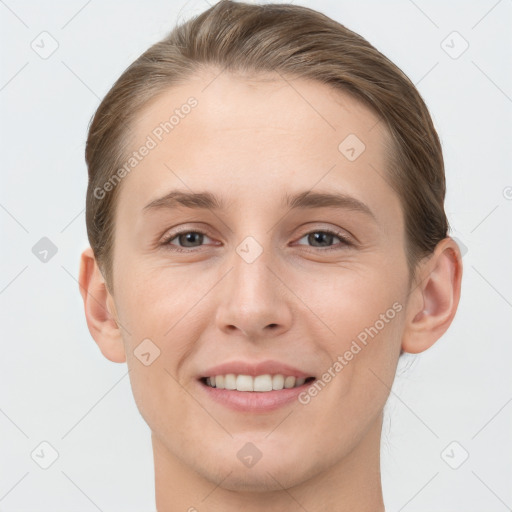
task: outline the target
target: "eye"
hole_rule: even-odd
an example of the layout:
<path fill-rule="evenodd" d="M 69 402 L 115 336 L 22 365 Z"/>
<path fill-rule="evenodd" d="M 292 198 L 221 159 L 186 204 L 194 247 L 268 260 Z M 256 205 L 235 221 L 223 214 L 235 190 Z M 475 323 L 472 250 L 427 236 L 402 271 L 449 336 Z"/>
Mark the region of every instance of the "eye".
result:
<path fill-rule="evenodd" d="M 165 246 L 169 246 L 173 250 L 180 252 L 192 252 L 182 249 L 181 247 L 192 249 L 192 250 L 200 246 L 203 241 L 204 241 L 204 237 L 210 238 L 204 232 L 200 231 L 183 231 L 169 235 L 161 244 Z M 177 239 L 180 244 L 180 246 L 170 243 Z"/>
<path fill-rule="evenodd" d="M 353 244 L 343 233 L 330 230 L 315 230 L 307 233 L 298 240 L 307 239 L 307 242 L 311 244 L 313 248 L 317 248 L 324 251 L 329 250 L 339 250 L 347 246 L 352 246 Z M 181 252 L 192 252 L 200 247 L 204 241 L 205 237 L 209 238 L 207 234 L 201 231 L 195 230 L 186 230 L 179 232 L 170 234 L 163 240 L 162 245 L 174 251 Z M 336 237 L 341 243 L 334 246 L 330 245 Z M 171 243 L 177 239 L 179 245 Z"/>
<path fill-rule="evenodd" d="M 352 243 L 343 233 L 330 230 L 315 230 L 307 233 L 298 241 L 305 239 L 315 247 L 320 249 L 327 250 L 337 250 L 341 249 L 345 246 L 352 246 Z M 341 247 L 338 243 L 337 246 L 332 246 L 330 245 L 336 237 L 341 242 Z M 319 244 L 321 245 L 314 245 Z"/>

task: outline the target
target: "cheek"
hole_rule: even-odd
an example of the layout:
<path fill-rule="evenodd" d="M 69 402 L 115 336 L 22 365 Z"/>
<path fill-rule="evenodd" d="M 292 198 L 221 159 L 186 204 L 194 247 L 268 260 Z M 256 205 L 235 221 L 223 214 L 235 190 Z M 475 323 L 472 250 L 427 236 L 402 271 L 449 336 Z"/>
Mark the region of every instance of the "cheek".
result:
<path fill-rule="evenodd" d="M 350 408 L 353 418 L 361 418 L 373 416 L 382 408 L 387 397 L 394 378 L 399 355 L 404 324 L 406 281 L 404 275 L 401 281 L 390 277 L 394 274 L 377 271 L 333 280 L 331 286 L 322 295 L 323 306 L 319 305 L 318 314 L 330 328 L 332 334 L 324 337 L 324 346 L 332 362 L 324 370 L 320 380 L 328 383 L 332 401 Z M 342 421 L 352 421 L 346 416 Z"/>
<path fill-rule="evenodd" d="M 152 399 L 158 395 L 164 396 L 170 387 L 174 392 L 171 398 L 180 394 L 174 389 L 177 385 L 171 376 L 175 376 L 177 364 L 186 358 L 194 334 L 190 328 L 194 305 L 198 300 L 198 290 L 193 288 L 193 281 L 185 271 L 173 271 L 174 279 L 170 279 L 171 271 L 167 271 L 167 279 L 165 271 L 149 272 L 141 265 L 129 266 L 126 260 L 119 266 L 118 281 L 115 285 L 116 295 L 116 308 L 120 322 L 125 328 L 122 333 L 134 396 L 139 408 L 143 402 L 146 409 L 150 411 Z"/>
<path fill-rule="evenodd" d="M 196 430 L 209 421 L 205 412 L 198 406 L 190 393 L 178 380 L 175 370 L 169 362 L 168 349 L 164 348 L 157 359 L 148 366 L 144 365 L 135 355 L 127 362 L 130 369 L 130 382 L 135 403 L 141 415 L 152 431 L 161 434 L 174 445 L 174 450 L 179 451 L 181 440 L 187 438 L 190 434 L 189 430 L 195 425 Z"/>
<path fill-rule="evenodd" d="M 194 317 L 200 309 L 198 302 L 205 293 L 204 286 L 199 286 L 197 277 L 192 278 L 190 272 L 175 269 L 143 271 L 142 265 L 137 265 L 137 272 L 131 272 L 125 267 L 126 275 L 133 276 L 119 284 L 116 303 L 120 321 L 125 325 L 128 332 L 123 331 L 123 335 L 132 390 L 135 402 L 141 414 L 152 430 L 158 432 L 168 429 L 179 437 L 187 433 L 182 429 L 193 420 L 187 417 L 191 411 L 190 398 L 180 379 L 180 367 L 187 360 L 194 345 L 193 341 L 201 334 L 194 330 Z M 176 416 L 172 411 L 182 411 Z"/>
<path fill-rule="evenodd" d="M 327 285 L 313 291 L 311 287 L 307 292 L 308 301 L 314 297 L 318 312 L 322 314 L 326 324 L 331 328 L 332 334 L 330 338 L 333 345 L 340 349 L 348 349 L 352 340 L 357 340 L 363 343 L 376 336 L 389 338 L 393 327 L 397 327 L 402 315 L 400 313 L 405 307 L 404 300 L 406 288 L 406 281 L 404 275 L 399 279 L 393 276 L 392 268 L 387 270 L 366 268 L 362 272 L 345 271 L 336 276 L 334 272 Z"/>
<path fill-rule="evenodd" d="M 185 317 L 191 312 L 194 306 L 208 290 L 206 276 L 202 277 L 204 273 L 198 273 L 184 267 L 180 268 L 165 267 L 161 265 L 153 266 L 143 261 L 131 265 L 127 260 L 119 270 L 119 276 L 130 276 L 129 278 L 119 279 L 118 294 L 116 300 L 117 310 L 121 320 L 129 327 L 129 331 L 135 332 L 146 337 L 153 337 L 160 340 L 172 335 L 173 326 L 178 327 L 181 321 L 188 321 Z"/>

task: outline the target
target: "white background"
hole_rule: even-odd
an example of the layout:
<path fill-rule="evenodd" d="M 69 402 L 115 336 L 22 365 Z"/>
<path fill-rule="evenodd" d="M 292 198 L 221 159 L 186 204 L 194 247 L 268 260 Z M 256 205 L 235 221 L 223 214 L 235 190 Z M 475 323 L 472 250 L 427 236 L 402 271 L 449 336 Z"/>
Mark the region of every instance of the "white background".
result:
<path fill-rule="evenodd" d="M 1 0 L 1 66 L 0 87 L 1 143 L 0 222 L 2 237 L 0 289 L 1 335 L 0 374 L 0 511 L 154 511 L 154 478 L 150 434 L 133 401 L 126 365 L 111 363 L 102 356 L 87 330 L 77 283 L 80 253 L 87 245 L 84 212 L 87 180 L 84 152 L 87 126 L 99 102 L 123 70 L 149 46 L 164 37 L 178 20 L 183 21 L 209 7 L 205 0 L 175 1 L 89 1 L 47 2 Z M 429 351 L 405 361 L 413 364 L 397 378 L 388 405 L 382 445 L 383 487 L 387 512 L 501 512 L 512 508 L 512 371 L 512 275 L 511 271 L 512 159 L 512 0 L 450 1 L 396 0 L 392 2 L 313 0 L 294 2 L 317 9 L 362 35 L 400 67 L 417 86 L 431 112 L 444 148 L 448 190 L 446 208 L 453 234 L 466 247 L 461 305 L 450 331 Z M 45 440 L 59 453 L 58 459 L 45 471 L 29 455 Z M 45 30 L 59 43 L 56 52 L 43 60 L 30 45 Z M 47 263 L 40 262 L 31 249 L 42 237 L 48 237 L 59 250 Z M 466 450 L 470 457 L 456 470 L 445 463 L 459 460 Z M 470 45 L 462 55 L 452 58 L 464 46 L 452 32 L 457 31 Z M 453 441 L 446 458 L 440 454 Z"/>

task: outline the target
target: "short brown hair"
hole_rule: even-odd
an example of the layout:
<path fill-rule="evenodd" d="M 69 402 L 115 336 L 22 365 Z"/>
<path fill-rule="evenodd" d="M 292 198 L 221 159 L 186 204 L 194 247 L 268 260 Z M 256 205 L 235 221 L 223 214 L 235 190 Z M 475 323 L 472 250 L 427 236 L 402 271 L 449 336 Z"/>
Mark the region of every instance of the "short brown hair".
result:
<path fill-rule="evenodd" d="M 109 180 L 127 157 L 130 128 L 137 115 L 148 102 L 174 85 L 183 83 L 202 67 L 213 66 L 247 74 L 276 71 L 292 77 L 313 79 L 352 95 L 374 111 L 388 128 L 393 144 L 388 161 L 388 179 L 399 197 L 404 211 L 407 260 L 412 276 L 419 260 L 432 253 L 438 242 L 447 236 L 449 226 L 444 209 L 445 189 L 444 164 L 440 142 L 427 108 L 415 86 L 400 69 L 362 37 L 326 16 L 309 8 L 290 4 L 272 4 L 258 5 L 222 0 L 203 13 L 176 27 L 162 40 L 153 45 L 131 64 L 114 84 L 97 109 L 89 128 L 85 155 L 89 176 L 86 205 L 86 222 L 89 241 L 108 285 L 112 286 L 112 255 L 114 235 L 114 214 L 119 185 L 99 199 L 95 191 Z"/>

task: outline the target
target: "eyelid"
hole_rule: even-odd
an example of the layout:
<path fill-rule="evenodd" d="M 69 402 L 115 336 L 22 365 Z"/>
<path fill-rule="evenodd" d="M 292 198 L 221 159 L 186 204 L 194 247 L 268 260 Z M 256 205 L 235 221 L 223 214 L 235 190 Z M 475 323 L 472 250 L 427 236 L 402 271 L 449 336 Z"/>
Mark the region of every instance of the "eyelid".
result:
<path fill-rule="evenodd" d="M 158 243 L 159 246 L 171 246 L 175 248 L 178 252 L 181 251 L 191 252 L 195 250 L 201 249 L 202 246 L 197 247 L 193 248 L 185 248 L 169 243 L 174 239 L 181 235 L 189 233 L 196 233 L 201 234 L 209 238 L 212 238 L 207 231 L 201 228 L 193 229 L 188 228 L 184 228 L 174 232 L 169 232 L 164 235 Z"/>
<path fill-rule="evenodd" d="M 204 228 L 201 224 L 193 226 L 189 226 L 186 224 L 179 224 L 179 225 L 166 229 L 163 235 L 159 236 L 157 242 L 160 243 L 164 243 L 170 240 L 181 234 L 189 232 L 196 232 L 211 236 L 208 232 L 212 231 L 205 226 Z"/>
<path fill-rule="evenodd" d="M 314 226 L 305 230 L 299 239 L 308 234 L 315 232 L 325 232 L 336 236 L 348 243 L 356 244 L 357 240 L 348 230 L 341 228 L 337 227 L 323 226 Z"/>
<path fill-rule="evenodd" d="M 303 233 L 303 235 L 298 238 L 296 243 L 297 245 L 305 247 L 308 252 L 322 253 L 326 253 L 344 250 L 344 249 L 356 247 L 356 244 L 351 236 L 347 236 L 344 232 L 331 228 L 312 228 Z M 316 247 L 303 244 L 297 244 L 301 239 L 310 234 L 316 232 L 326 233 L 339 239 L 340 242 L 328 247 Z"/>

